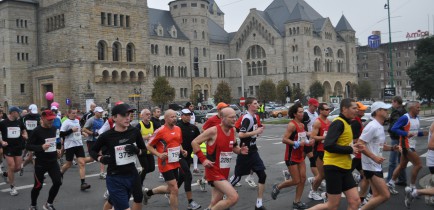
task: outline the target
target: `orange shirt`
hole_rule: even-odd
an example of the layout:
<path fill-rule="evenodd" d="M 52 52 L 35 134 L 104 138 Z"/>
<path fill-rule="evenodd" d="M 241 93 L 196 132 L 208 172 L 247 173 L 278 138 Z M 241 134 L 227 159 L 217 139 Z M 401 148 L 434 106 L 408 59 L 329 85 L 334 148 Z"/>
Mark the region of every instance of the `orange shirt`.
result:
<path fill-rule="evenodd" d="M 163 125 L 158 129 L 154 132 L 153 136 L 149 139 L 149 145 L 154 146 L 159 153 L 168 152 L 168 158 L 164 160 L 158 159 L 158 168 L 161 173 L 169 171 L 180 167 L 179 161 L 179 157 L 182 155 L 180 151 L 182 140 L 182 136 L 181 129 L 177 126 L 175 126 L 171 129 Z"/>

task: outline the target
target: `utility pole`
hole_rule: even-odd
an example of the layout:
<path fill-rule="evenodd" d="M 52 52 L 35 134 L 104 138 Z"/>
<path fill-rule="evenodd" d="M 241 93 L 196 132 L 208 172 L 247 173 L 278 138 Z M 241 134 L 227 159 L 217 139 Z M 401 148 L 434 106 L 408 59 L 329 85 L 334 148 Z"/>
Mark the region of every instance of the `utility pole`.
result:
<path fill-rule="evenodd" d="M 391 29 L 390 12 L 390 0 L 387 0 L 387 4 L 383 7 L 388 10 L 388 17 L 389 35 L 389 42 L 388 46 L 389 50 L 389 58 L 390 74 L 390 78 L 391 88 L 394 88 L 394 83 L 393 66 L 392 46 Z"/>

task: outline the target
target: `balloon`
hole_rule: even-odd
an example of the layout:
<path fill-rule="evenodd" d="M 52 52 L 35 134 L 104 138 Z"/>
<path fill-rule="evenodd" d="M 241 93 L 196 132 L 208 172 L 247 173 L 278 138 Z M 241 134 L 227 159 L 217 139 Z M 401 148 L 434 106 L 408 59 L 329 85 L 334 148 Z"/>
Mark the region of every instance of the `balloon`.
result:
<path fill-rule="evenodd" d="M 46 95 L 45 94 L 47 100 L 50 101 L 54 99 L 54 94 L 51 92 L 47 92 Z"/>
<path fill-rule="evenodd" d="M 52 104 L 51 102 L 51 107 L 55 106 L 55 107 L 59 108 L 59 103 L 57 102 L 53 102 Z"/>

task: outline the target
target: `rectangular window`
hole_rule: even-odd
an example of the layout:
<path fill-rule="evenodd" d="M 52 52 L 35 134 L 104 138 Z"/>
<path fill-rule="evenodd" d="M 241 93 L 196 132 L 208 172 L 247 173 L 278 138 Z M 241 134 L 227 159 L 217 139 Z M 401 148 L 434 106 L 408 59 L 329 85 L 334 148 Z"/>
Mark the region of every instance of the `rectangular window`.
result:
<path fill-rule="evenodd" d="M 183 8 L 187 7 L 187 4 L 181 4 L 181 8 Z"/>
<path fill-rule="evenodd" d="M 207 68 L 204 68 L 204 77 L 207 77 Z"/>
<path fill-rule="evenodd" d="M 25 60 L 25 53 L 21 53 L 21 60 Z"/>
<path fill-rule="evenodd" d="M 252 95 L 255 93 L 252 91 L 254 91 L 253 86 L 249 86 L 249 94 Z"/>
<path fill-rule="evenodd" d="M 17 53 L 17 59 L 19 62 L 20 58 L 20 53 Z"/>
<path fill-rule="evenodd" d="M 130 16 L 127 15 L 126 18 L 126 27 L 129 28 L 130 26 Z"/>
<path fill-rule="evenodd" d="M 123 27 L 124 25 L 124 15 L 120 15 L 120 27 Z"/>
<path fill-rule="evenodd" d="M 16 27 L 19 27 L 19 19 L 16 19 Z"/>
<path fill-rule="evenodd" d="M 174 4 L 173 9 L 177 9 L 178 7 L 179 6 L 175 5 Z"/>
<path fill-rule="evenodd" d="M 201 4 L 201 8 L 205 8 L 205 4 Z"/>
<path fill-rule="evenodd" d="M 20 93 L 23 93 L 21 94 L 25 93 L 25 84 L 20 84 Z"/>
<path fill-rule="evenodd" d="M 25 43 L 28 44 L 28 36 L 26 36 L 25 39 Z"/>
<path fill-rule="evenodd" d="M 20 40 L 20 36 L 17 36 L 17 42 L 18 44 Z"/>
<path fill-rule="evenodd" d="M 368 73 L 364 73 L 364 78 L 368 78 L 369 77 Z"/>
<path fill-rule="evenodd" d="M 24 43 L 24 36 L 21 36 L 21 43 Z"/>
<path fill-rule="evenodd" d="M 112 14 L 110 13 L 107 14 L 107 18 L 108 22 L 107 25 L 112 25 Z"/>
<path fill-rule="evenodd" d="M 117 26 L 118 24 L 118 15 L 116 14 L 114 14 L 114 26 Z"/>
<path fill-rule="evenodd" d="M 183 88 L 180 88 L 180 97 L 183 98 L 184 97 L 183 94 L 184 93 Z"/>
<path fill-rule="evenodd" d="M 197 7 L 197 3 L 191 3 L 191 7 Z"/>
<path fill-rule="evenodd" d="M 105 25 L 105 22 L 106 16 L 105 12 L 101 12 L 101 25 Z"/>
<path fill-rule="evenodd" d="M 238 87 L 238 96 L 242 97 L 240 96 L 242 96 L 242 91 L 241 87 Z"/>
<path fill-rule="evenodd" d="M 25 20 L 25 28 L 27 28 L 27 20 Z"/>
<path fill-rule="evenodd" d="M 26 61 L 30 60 L 29 59 L 29 53 L 26 53 Z"/>

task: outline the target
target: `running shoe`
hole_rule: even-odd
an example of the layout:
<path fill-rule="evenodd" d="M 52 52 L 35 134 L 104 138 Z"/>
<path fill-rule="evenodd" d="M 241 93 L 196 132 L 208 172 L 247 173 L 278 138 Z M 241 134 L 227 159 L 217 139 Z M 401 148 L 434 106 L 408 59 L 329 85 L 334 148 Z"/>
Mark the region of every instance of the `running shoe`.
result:
<path fill-rule="evenodd" d="M 109 196 L 109 194 L 108 190 L 106 190 L 103 196 L 105 200 L 108 200 Z"/>
<path fill-rule="evenodd" d="M 245 178 L 245 183 L 246 181 L 249 185 L 250 186 L 254 188 L 255 187 L 257 187 L 257 185 L 253 179 L 254 178 L 250 175 Z"/>
<path fill-rule="evenodd" d="M 322 192 L 321 195 L 322 198 L 324 203 L 326 203 L 328 201 L 327 194 L 326 192 Z"/>
<path fill-rule="evenodd" d="M 196 176 L 202 175 L 200 173 L 200 170 L 197 168 L 193 170 L 192 174 Z"/>
<path fill-rule="evenodd" d="M 273 200 L 276 200 L 278 195 L 280 192 L 280 191 L 277 186 L 278 186 L 278 184 L 274 184 L 272 188 L 271 196 Z"/>
<path fill-rule="evenodd" d="M 151 196 L 148 196 L 147 193 L 149 190 L 148 188 L 144 188 L 142 189 L 143 195 L 143 202 L 142 200 L 143 205 L 147 205 L 148 204 L 148 200 L 149 200 Z"/>
<path fill-rule="evenodd" d="M 37 210 L 39 209 L 35 206 L 31 206 L 30 205 L 29 210 Z"/>
<path fill-rule="evenodd" d="M 291 176 L 288 170 L 287 169 L 282 171 L 284 179 L 285 180 L 290 180 L 291 178 Z"/>
<path fill-rule="evenodd" d="M 13 196 L 15 196 L 19 194 L 15 187 L 12 187 L 10 191 L 10 195 Z"/>
<path fill-rule="evenodd" d="M 310 185 L 310 189 L 313 190 L 313 185 L 315 178 L 316 177 L 310 177 L 307 179 Z"/>
<path fill-rule="evenodd" d="M 390 183 L 387 183 L 388 188 L 390 192 L 390 194 L 395 195 L 400 193 L 395 189 L 395 185 Z"/>
<path fill-rule="evenodd" d="M 73 165 L 77 165 L 77 163 L 74 159 L 73 161 Z"/>
<path fill-rule="evenodd" d="M 47 203 L 43 205 L 43 209 L 46 210 L 55 210 L 54 206 L 52 205 L 54 204 L 49 204 Z"/>
<path fill-rule="evenodd" d="M 413 195 L 412 194 L 412 193 L 414 189 L 410 187 L 405 187 L 405 198 L 404 203 L 407 208 L 410 208 L 411 203 L 414 199 Z"/>
<path fill-rule="evenodd" d="M 318 191 L 313 191 L 312 189 L 309 193 L 308 197 L 316 201 L 319 201 L 324 199 L 322 197 Z"/>
<path fill-rule="evenodd" d="M 201 205 L 194 201 L 192 201 L 192 202 L 188 204 L 187 208 L 190 210 L 196 210 L 201 208 Z"/>
<path fill-rule="evenodd" d="M 293 208 L 294 210 L 307 209 L 308 207 L 305 203 L 301 202 L 296 202 L 298 203 L 293 202 Z"/>
<path fill-rule="evenodd" d="M 237 187 L 241 187 L 243 185 L 239 182 L 234 185 Z"/>
<path fill-rule="evenodd" d="M 91 188 L 91 185 L 87 184 L 88 183 L 84 183 L 80 185 L 82 186 L 79 188 L 83 191 L 87 189 Z"/>
<path fill-rule="evenodd" d="M 205 186 L 206 188 L 206 181 L 202 178 L 201 178 L 197 180 L 197 184 L 199 185 L 201 191 L 204 192 L 206 191 Z"/>

